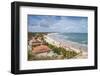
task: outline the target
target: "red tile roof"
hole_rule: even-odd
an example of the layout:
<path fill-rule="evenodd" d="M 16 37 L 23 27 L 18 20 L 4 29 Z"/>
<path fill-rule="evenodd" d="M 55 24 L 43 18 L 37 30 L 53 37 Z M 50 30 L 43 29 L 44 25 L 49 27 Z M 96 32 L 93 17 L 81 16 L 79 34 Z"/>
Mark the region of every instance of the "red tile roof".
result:
<path fill-rule="evenodd" d="M 33 47 L 32 50 L 33 48 L 32 52 L 37 53 L 41 53 L 50 51 L 50 48 L 48 46 L 44 45 L 40 45 L 40 46 Z"/>

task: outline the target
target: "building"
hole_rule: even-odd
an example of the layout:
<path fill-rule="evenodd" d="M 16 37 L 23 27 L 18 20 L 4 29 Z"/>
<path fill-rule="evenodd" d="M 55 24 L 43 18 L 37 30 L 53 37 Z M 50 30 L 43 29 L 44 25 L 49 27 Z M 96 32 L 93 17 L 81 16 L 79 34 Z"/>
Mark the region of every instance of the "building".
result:
<path fill-rule="evenodd" d="M 36 37 L 31 37 L 33 38 L 29 41 L 29 45 L 32 46 L 38 46 L 44 43 L 42 43 L 42 42 L 36 39 L 34 38 Z"/>
<path fill-rule="evenodd" d="M 48 46 L 44 45 L 40 45 L 40 46 L 33 47 L 32 50 L 33 53 L 40 53 L 49 52 L 51 50 Z"/>

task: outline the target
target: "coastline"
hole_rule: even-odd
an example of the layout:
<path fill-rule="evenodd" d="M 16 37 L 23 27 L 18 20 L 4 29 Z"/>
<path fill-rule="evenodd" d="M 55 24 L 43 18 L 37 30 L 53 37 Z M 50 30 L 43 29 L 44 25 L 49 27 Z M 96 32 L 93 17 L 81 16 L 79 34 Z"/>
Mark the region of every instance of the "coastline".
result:
<path fill-rule="evenodd" d="M 62 47 L 66 49 L 71 49 L 78 53 L 81 53 L 79 55 L 74 58 L 77 59 L 83 58 L 83 59 L 88 57 L 88 49 L 86 45 L 83 45 L 76 42 L 71 42 L 73 41 L 66 40 L 56 37 L 55 38 L 55 34 L 58 34 L 56 33 L 51 33 L 44 36 L 45 37 L 45 41 L 49 43 L 57 46 L 58 47 Z"/>

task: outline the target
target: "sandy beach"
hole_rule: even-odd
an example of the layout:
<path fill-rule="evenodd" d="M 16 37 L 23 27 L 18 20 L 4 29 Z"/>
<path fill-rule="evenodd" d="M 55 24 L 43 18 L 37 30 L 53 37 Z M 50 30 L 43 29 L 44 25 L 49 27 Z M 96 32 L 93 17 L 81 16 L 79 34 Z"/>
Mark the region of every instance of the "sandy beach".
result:
<path fill-rule="evenodd" d="M 88 49 L 86 45 L 77 43 L 78 42 L 74 42 L 67 40 L 62 39 L 55 36 L 57 33 L 51 33 L 47 35 L 45 35 L 45 41 L 46 41 L 51 44 L 56 45 L 58 47 L 62 47 L 66 49 L 71 49 L 78 53 L 81 53 L 79 55 L 75 57 L 75 59 L 80 58 L 87 58 L 88 54 Z"/>

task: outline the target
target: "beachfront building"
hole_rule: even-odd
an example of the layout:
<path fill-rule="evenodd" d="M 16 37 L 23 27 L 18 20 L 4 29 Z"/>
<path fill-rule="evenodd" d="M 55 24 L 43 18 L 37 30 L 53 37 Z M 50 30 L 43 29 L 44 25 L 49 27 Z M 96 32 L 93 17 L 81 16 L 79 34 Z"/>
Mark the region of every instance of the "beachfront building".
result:
<path fill-rule="evenodd" d="M 51 50 L 48 46 L 44 45 L 40 45 L 40 46 L 33 47 L 32 50 L 33 53 L 40 53 L 49 52 Z"/>
<path fill-rule="evenodd" d="M 34 38 L 36 37 L 32 37 L 29 41 L 28 39 L 28 50 L 32 51 L 32 48 L 36 46 L 38 46 L 44 44 L 40 41 L 36 39 Z"/>
<path fill-rule="evenodd" d="M 38 40 L 40 39 L 35 39 L 35 37 L 34 37 L 30 40 L 29 41 L 29 46 L 38 46 L 43 44 L 42 41 Z"/>

